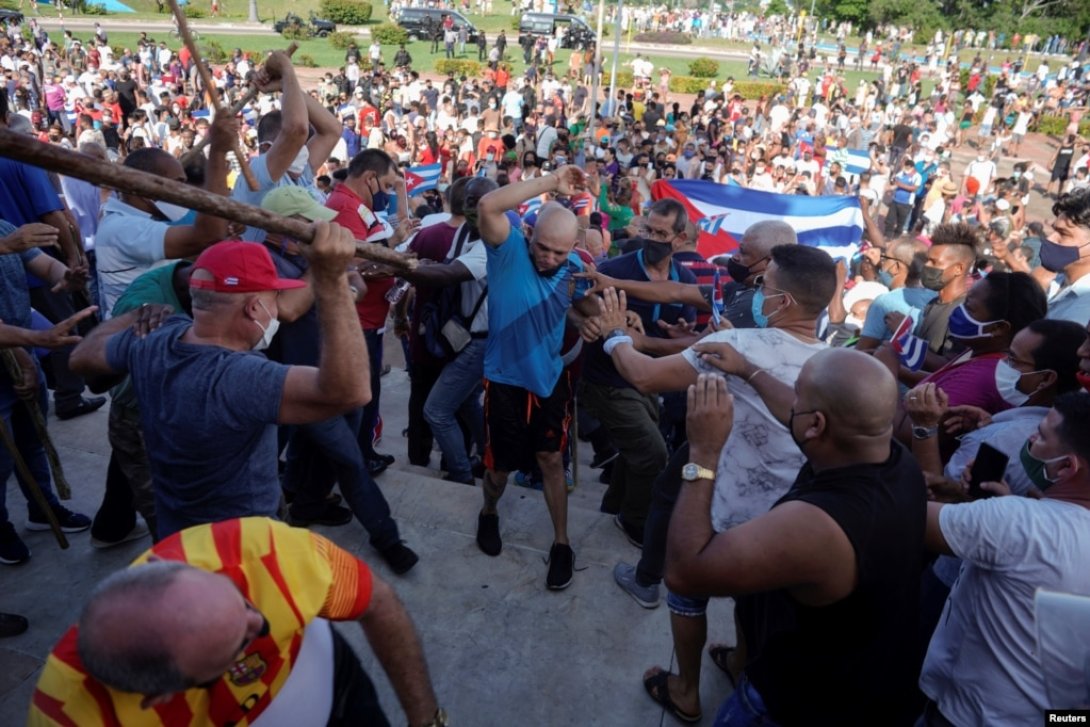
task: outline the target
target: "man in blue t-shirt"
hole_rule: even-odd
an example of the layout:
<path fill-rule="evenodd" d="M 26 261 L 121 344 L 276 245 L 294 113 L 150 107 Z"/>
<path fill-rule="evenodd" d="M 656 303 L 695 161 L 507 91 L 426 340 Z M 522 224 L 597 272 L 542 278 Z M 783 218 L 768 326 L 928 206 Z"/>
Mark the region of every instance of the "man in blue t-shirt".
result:
<path fill-rule="evenodd" d="M 303 92 L 290 58 L 285 52 L 279 51 L 271 53 L 254 79 L 255 84 L 264 92 L 281 91 L 281 110 L 263 114 L 257 126 L 258 148 L 260 155 L 249 162 L 259 188 L 252 191 L 243 177 L 238 176 L 232 195 L 233 199 L 259 207 L 265 195 L 274 188 L 287 185 L 301 186 L 320 201 L 320 194 L 315 186 L 313 170 L 326 161 L 335 146 L 341 140 L 342 124 L 317 99 Z M 248 227 L 242 236 L 244 240 L 261 242 L 265 236 L 265 231 L 255 227 Z"/>
<path fill-rule="evenodd" d="M 915 201 L 916 195 L 922 183 L 922 179 L 911 158 L 906 157 L 903 161 L 903 169 L 893 178 L 892 197 L 892 202 L 886 216 L 884 231 L 887 238 L 892 238 L 904 232 Z"/>
<path fill-rule="evenodd" d="M 572 580 L 574 556 L 567 537 L 567 495 L 562 456 L 570 420 L 571 374 L 563 369 L 560 353 L 569 308 L 575 303 L 591 316 L 598 311 L 583 299 L 587 284 L 574 276 L 585 268 L 573 248 L 579 230 L 575 214 L 556 203 L 543 204 L 529 242 L 505 214 L 527 200 L 549 194 L 570 195 L 585 186 L 585 176 L 580 168 L 568 164 L 551 174 L 503 187 L 484 196 L 478 205 L 476 221 L 487 250 L 489 336 L 485 356 L 486 475 L 483 481 L 484 506 L 479 516 L 477 542 L 482 551 L 495 557 L 502 550 L 497 505 L 511 471 L 526 468 L 535 461 L 542 471 L 545 497 L 554 529 L 554 542 L 550 551 L 547 587 L 554 590 L 566 588 Z"/>
<path fill-rule="evenodd" d="M 153 484 L 159 538 L 193 525 L 252 515 L 277 516 L 281 493 L 277 473 L 277 424 L 301 424 L 324 420 L 365 404 L 370 397 L 369 378 L 357 364 L 368 356 L 345 273 L 356 251 L 351 233 L 332 223 L 318 223 L 313 245 L 306 247 L 323 335 L 320 366 L 288 366 L 269 361 L 263 354 L 278 328 L 278 291 L 307 285 L 304 281 L 280 279 L 265 247 L 239 241 L 222 241 L 204 251 L 194 264 L 190 279 L 193 319 L 172 317 L 147 336 L 135 323 L 147 316 L 147 307 L 116 317 L 94 329 L 73 352 L 72 366 L 85 374 L 105 376 L 129 372 L 139 404 Z"/>

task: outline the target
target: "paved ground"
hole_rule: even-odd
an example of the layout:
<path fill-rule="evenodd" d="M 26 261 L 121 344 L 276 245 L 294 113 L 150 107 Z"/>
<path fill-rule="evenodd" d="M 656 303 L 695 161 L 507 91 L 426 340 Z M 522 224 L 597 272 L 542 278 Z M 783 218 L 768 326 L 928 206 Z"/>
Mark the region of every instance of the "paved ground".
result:
<path fill-rule="evenodd" d="M 422 556 L 419 565 L 406 577 L 392 576 L 373 554 L 358 523 L 320 530 L 339 544 L 357 553 L 393 583 L 417 622 L 440 701 L 459 725 L 657 725 L 672 722 L 645 694 L 639 678 L 648 666 L 673 664 L 666 606 L 644 611 L 614 585 L 610 571 L 617 560 L 635 561 L 639 554 L 597 507 L 605 488 L 585 465 L 570 505 L 570 530 L 579 570 L 570 589 L 555 594 L 544 589 L 545 564 L 551 531 L 541 493 L 510 486 L 501 504 L 501 527 L 505 542 L 504 552 L 494 560 L 480 553 L 474 541 L 480 489 L 434 479 L 435 471 L 397 466 L 379 478 L 407 542 Z M 55 640 L 76 617 L 87 593 L 101 577 L 125 565 L 149 544 L 145 541 L 106 551 L 90 549 L 87 532 L 70 536 L 71 549 L 61 552 L 49 533 L 24 533 L 23 497 L 11 483 L 7 495 L 14 523 L 34 553 L 25 566 L 0 568 L 0 610 L 22 613 L 32 619 L 29 633 L 0 642 L 0 725 L 21 725 L 41 664 Z M 67 422 L 49 421 L 75 494 L 69 506 L 92 515 L 100 500 L 107 462 L 106 411 Z M 404 459 L 404 440 L 398 436 L 404 426 L 409 380 L 399 367 L 400 351 L 387 348 L 395 369 L 382 380 L 386 439 L 380 448 Z M 389 685 L 373 662 L 357 626 L 343 626 L 379 685 L 384 705 L 394 724 L 403 719 Z M 703 697 L 707 725 L 730 686 L 714 665 L 706 662 Z M 730 604 L 725 601 L 713 605 L 710 632 L 715 639 L 734 640 Z M 580 460 L 589 462 L 589 445 L 581 446 Z"/>

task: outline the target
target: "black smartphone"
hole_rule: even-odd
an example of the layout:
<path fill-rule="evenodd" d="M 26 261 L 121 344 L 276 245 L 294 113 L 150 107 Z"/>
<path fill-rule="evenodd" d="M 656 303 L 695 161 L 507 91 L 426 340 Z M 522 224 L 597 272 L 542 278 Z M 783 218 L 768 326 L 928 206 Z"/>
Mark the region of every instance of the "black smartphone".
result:
<path fill-rule="evenodd" d="M 994 496 L 994 493 L 982 490 L 981 483 L 986 482 L 998 482 L 1002 480 L 1010 457 L 986 443 L 981 443 L 972 467 L 969 488 L 969 494 L 972 499 L 979 499 Z"/>

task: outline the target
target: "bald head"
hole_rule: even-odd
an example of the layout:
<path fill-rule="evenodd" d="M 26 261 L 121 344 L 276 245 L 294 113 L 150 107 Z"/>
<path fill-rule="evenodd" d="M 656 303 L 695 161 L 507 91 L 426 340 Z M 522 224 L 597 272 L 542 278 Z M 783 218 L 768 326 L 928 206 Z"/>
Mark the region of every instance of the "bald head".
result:
<path fill-rule="evenodd" d="M 798 408 L 808 410 L 816 409 L 824 413 L 828 420 L 828 437 L 847 446 L 860 439 L 890 438 L 892 430 L 892 421 L 897 410 L 898 391 L 896 382 L 888 369 L 873 357 L 850 349 L 831 348 L 814 355 L 804 366 L 798 378 Z"/>
<path fill-rule="evenodd" d="M 748 251 L 751 255 L 759 258 L 768 256 L 773 248 L 782 245 L 794 245 L 799 243 L 796 233 L 790 225 L 780 220 L 765 220 L 756 223 L 747 228 L 743 236 Z"/>
<path fill-rule="evenodd" d="M 534 239 L 539 239 L 543 234 L 551 238 L 558 238 L 570 239 L 574 245 L 578 228 L 578 222 L 575 214 L 556 202 L 548 202 L 542 206 L 539 212 L 533 235 Z"/>
<path fill-rule="evenodd" d="M 120 691 L 151 696 L 164 695 L 186 690 L 219 671 L 219 663 L 236 655 L 247 633 L 247 606 L 239 591 L 228 578 L 173 561 L 153 561 L 112 574 L 98 586 L 85 606 L 79 621 L 78 646 L 81 659 L 91 675 L 104 684 Z M 206 664 L 210 662 L 215 665 L 209 673 Z"/>

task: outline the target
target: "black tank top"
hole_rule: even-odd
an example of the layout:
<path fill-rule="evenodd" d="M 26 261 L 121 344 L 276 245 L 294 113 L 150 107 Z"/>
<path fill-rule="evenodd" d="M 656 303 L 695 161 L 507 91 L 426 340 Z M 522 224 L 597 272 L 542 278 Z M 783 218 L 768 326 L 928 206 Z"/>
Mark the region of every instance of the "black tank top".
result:
<path fill-rule="evenodd" d="M 916 684 L 920 668 L 916 645 L 919 582 L 924 560 L 923 541 L 926 517 L 926 491 L 921 471 L 908 450 L 893 442 L 890 459 L 878 465 L 857 465 L 815 473 L 807 463 L 789 492 L 777 502 L 804 501 L 823 510 L 839 524 L 854 548 L 858 571 L 858 585 L 847 598 L 825 607 L 803 606 L 783 590 L 737 598 L 737 612 L 749 654 L 746 672 L 776 722 L 785 725 L 911 725 L 919 712 Z"/>

